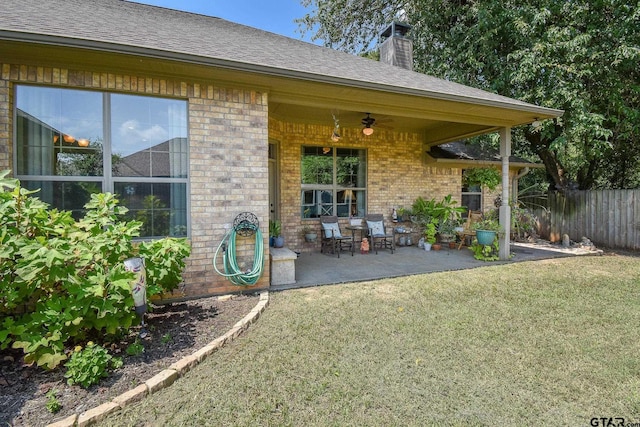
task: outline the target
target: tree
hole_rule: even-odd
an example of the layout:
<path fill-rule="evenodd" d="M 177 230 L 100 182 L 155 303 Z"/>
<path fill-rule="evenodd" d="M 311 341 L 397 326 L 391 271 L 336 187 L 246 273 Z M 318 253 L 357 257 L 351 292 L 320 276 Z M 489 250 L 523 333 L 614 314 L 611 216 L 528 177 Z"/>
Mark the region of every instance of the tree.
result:
<path fill-rule="evenodd" d="M 411 24 L 414 43 L 414 68 L 418 71 L 547 107 L 564 109 L 566 113 L 560 119 L 544 121 L 540 127 L 525 127 L 514 130 L 514 149 L 521 155 L 537 155 L 545 165 L 551 185 L 560 190 L 571 188 L 628 188 L 640 186 L 640 16 L 640 3 L 629 4 L 619 0 L 441 0 L 384 1 L 326 0 L 301 0 L 304 6 L 313 6 L 313 11 L 297 21 L 303 31 L 314 31 L 313 38 L 333 48 L 359 54 L 371 48 L 382 26 L 397 18 Z"/>

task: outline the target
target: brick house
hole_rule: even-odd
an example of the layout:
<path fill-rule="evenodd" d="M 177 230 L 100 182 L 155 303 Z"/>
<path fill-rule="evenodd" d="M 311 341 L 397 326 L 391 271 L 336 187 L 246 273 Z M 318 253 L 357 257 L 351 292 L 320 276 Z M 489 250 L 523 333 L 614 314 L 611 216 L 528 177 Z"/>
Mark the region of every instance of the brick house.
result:
<path fill-rule="evenodd" d="M 362 216 L 365 212 L 390 214 L 393 207 L 409 206 L 417 196 L 439 199 L 450 193 L 457 201 L 462 199 L 461 173 L 475 160 L 432 155 L 431 147 L 490 132 L 501 132 L 501 157 L 487 162 L 501 168 L 504 181 L 528 165 L 510 161 L 510 128 L 562 115 L 557 111 L 410 71 L 411 61 L 397 53 L 410 53 L 411 46 L 402 24 L 390 28 L 381 47 L 383 62 L 373 61 L 215 18 L 119 0 L 49 0 L 45 14 L 41 2 L 33 0 L 7 0 L 0 9 L 0 170 L 9 169 L 26 187 L 41 188 L 41 197 L 53 206 L 79 212 L 92 191 L 114 192 L 136 217 L 146 219 L 145 237 L 170 235 L 188 237 L 193 248 L 185 274 L 184 295 L 197 296 L 239 291 L 214 271 L 212 260 L 220 241 L 238 213 L 253 212 L 259 219 L 266 249 L 269 218 L 282 220 L 285 245 L 294 250 L 302 247 L 302 225 L 317 227 L 320 213 Z M 327 158 L 324 171 L 303 170 L 306 158 Z M 253 241 L 239 241 L 239 259 L 253 254 Z M 269 262 L 254 289 L 269 288 Z M 481 205 L 492 205 L 493 195 L 481 195 Z M 500 193 L 508 201 L 508 185 Z M 373 129 L 365 136 L 363 128 Z"/>

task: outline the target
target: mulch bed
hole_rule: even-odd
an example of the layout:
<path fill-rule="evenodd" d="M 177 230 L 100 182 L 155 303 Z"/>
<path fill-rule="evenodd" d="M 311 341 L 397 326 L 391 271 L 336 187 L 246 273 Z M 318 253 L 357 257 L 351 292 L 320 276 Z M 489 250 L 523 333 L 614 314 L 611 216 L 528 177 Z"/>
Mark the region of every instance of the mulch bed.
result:
<path fill-rule="evenodd" d="M 23 364 L 22 353 L 14 350 L 0 350 L 0 425 L 23 426 L 43 426 L 65 418 L 75 413 L 80 413 L 104 403 L 144 382 L 182 357 L 189 355 L 228 331 L 257 305 L 260 297 L 256 294 L 246 295 L 237 295 L 229 299 L 213 297 L 174 303 L 155 307 L 145 316 L 147 335 L 143 338 L 139 338 L 139 328 L 134 328 L 124 341 L 108 345 L 112 353 L 123 358 L 124 365 L 99 384 L 86 389 L 67 385 L 63 368 L 50 371 Z M 62 407 L 58 413 L 52 414 L 46 408 L 47 399 L 46 395 L 52 389 L 56 390 L 55 394 Z M 126 347 L 137 339 L 144 345 L 144 352 L 137 356 L 126 355 Z"/>

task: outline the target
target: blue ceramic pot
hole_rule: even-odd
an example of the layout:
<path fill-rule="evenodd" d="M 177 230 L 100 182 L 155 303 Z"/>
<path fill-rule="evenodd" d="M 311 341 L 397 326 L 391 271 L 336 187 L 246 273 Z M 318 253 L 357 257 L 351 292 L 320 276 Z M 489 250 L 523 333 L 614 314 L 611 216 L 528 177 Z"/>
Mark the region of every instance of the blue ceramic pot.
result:
<path fill-rule="evenodd" d="M 478 243 L 478 244 L 485 245 L 492 245 L 497 235 L 497 231 L 481 230 L 476 230 L 476 236 Z"/>

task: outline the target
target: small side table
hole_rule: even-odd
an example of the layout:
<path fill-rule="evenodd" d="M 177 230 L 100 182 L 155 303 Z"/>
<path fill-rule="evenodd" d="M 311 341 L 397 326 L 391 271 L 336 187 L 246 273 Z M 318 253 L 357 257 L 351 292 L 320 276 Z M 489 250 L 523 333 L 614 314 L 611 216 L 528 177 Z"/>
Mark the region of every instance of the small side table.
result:
<path fill-rule="evenodd" d="M 362 242 L 363 235 L 366 228 L 362 226 L 350 225 L 349 225 L 345 227 L 346 229 L 351 231 L 352 241 L 351 249 L 352 251 L 352 255 L 355 251 L 355 243 L 356 245 L 355 235 L 356 231 L 360 231 L 360 240 L 357 242 Z"/>

